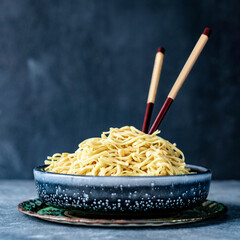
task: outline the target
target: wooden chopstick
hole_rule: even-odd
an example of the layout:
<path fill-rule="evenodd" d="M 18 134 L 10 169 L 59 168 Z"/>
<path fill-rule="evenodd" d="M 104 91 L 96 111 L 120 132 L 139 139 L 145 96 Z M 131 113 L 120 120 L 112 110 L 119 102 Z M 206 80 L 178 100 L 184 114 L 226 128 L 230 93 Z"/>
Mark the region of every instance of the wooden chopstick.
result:
<path fill-rule="evenodd" d="M 148 96 L 147 103 L 144 120 L 142 130 L 145 133 L 149 132 L 148 131 L 149 126 L 151 118 L 153 108 L 156 96 L 158 85 L 162 67 L 165 51 L 166 50 L 162 47 L 160 47 L 157 52 L 155 58 L 151 81 Z"/>
<path fill-rule="evenodd" d="M 205 28 L 194 48 L 191 53 L 188 59 L 179 75 L 172 88 L 159 113 L 150 130 L 148 134 L 152 134 L 155 130 L 156 131 L 162 121 L 164 117 L 171 105 L 173 101 L 176 97 L 180 89 L 188 75 L 195 63 L 203 49 L 208 40 L 211 33 L 211 29 L 209 28 Z"/>

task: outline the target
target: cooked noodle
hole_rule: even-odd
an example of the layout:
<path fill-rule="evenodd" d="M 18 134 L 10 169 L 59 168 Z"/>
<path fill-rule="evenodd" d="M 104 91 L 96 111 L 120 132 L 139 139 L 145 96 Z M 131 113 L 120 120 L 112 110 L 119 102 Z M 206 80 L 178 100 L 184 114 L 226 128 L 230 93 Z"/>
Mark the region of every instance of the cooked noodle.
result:
<path fill-rule="evenodd" d="M 176 144 L 173 144 L 156 135 L 160 132 L 156 131 L 151 135 L 146 134 L 133 127 L 126 126 L 121 128 L 110 128 L 110 131 L 102 133 L 101 138 L 91 138 L 86 140 L 79 144 L 79 148 L 73 153 L 57 153 L 46 159 L 45 164 L 49 165 L 45 170 L 49 172 L 68 174 L 81 175 L 110 176 L 147 176 L 170 175 L 181 175 L 190 173 L 190 169 L 185 167 L 185 158 L 183 153 L 176 146 Z"/>

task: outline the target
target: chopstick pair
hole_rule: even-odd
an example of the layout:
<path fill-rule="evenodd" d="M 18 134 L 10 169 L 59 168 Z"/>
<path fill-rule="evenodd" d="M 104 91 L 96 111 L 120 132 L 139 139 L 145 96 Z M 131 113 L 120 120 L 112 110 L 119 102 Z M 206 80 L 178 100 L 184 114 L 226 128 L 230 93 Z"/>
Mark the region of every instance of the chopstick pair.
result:
<path fill-rule="evenodd" d="M 208 40 L 211 33 L 211 28 L 205 28 L 198 41 L 192 51 L 184 66 L 167 97 L 163 105 L 148 134 L 152 134 L 155 130 L 156 131 L 163 119 L 171 105 L 173 101 L 176 97 L 180 89 L 187 77 L 199 56 Z M 157 54 L 156 57 L 150 86 L 147 104 L 142 131 L 147 133 L 150 121 L 154 103 L 158 85 L 161 69 L 162 67 L 164 51 L 162 55 L 161 61 L 157 60 Z M 158 73 L 159 74 L 155 74 L 155 72 Z"/>

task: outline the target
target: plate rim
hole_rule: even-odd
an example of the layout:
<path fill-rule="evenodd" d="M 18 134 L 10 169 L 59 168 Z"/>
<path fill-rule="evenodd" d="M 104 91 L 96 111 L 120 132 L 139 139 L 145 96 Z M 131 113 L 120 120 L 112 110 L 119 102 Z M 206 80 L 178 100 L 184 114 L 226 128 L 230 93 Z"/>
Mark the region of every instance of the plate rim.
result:
<path fill-rule="evenodd" d="M 171 217 L 169 218 L 164 218 L 164 222 L 162 217 L 158 218 L 126 219 L 118 219 L 110 218 L 112 219 L 97 218 L 93 218 L 79 217 L 73 218 L 65 216 L 64 217 L 60 216 L 53 216 L 48 214 L 42 215 L 37 213 L 33 213 L 28 210 L 24 210 L 21 205 L 32 200 L 37 200 L 38 198 L 31 199 L 26 200 L 18 204 L 18 211 L 26 215 L 47 221 L 52 222 L 63 224 L 88 226 L 109 227 L 149 227 L 166 226 L 170 226 L 198 222 L 218 217 L 226 213 L 228 210 L 227 206 L 221 203 L 216 201 L 206 200 L 211 202 L 221 204 L 224 208 L 219 212 L 211 214 L 213 215 L 208 215 L 200 217 L 196 217 L 179 219 L 175 219 Z M 64 211 L 68 211 L 67 209 Z"/>

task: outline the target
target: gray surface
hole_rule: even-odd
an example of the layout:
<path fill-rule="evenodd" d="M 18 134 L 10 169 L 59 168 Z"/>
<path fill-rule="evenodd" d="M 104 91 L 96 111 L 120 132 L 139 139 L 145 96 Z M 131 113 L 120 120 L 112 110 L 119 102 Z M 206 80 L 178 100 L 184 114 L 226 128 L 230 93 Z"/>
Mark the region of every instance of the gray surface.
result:
<path fill-rule="evenodd" d="M 185 0 L 116 0 L 112 1 L 106 0 L 60 0 L 56 1 L 42 0 L 0 0 L 0 7 L 0 141 L 0 178 L 13 178 L 32 179 L 32 168 L 42 164 L 47 155 L 51 155 L 56 152 L 73 152 L 81 141 L 90 137 L 97 136 L 111 127 L 120 127 L 126 125 L 133 125 L 141 129 L 151 74 L 156 50 L 160 44 L 167 48 L 153 117 L 155 117 L 205 25 L 213 28 L 213 34 L 168 113 L 161 126 L 161 135 L 171 141 L 176 142 L 186 155 L 187 163 L 205 165 L 212 169 L 214 178 L 223 179 L 239 178 L 240 161 L 236 161 L 239 157 L 240 111 L 240 92 L 239 70 L 240 52 L 239 43 L 240 39 L 239 0 L 203 0 L 199 1 Z"/>
<path fill-rule="evenodd" d="M 70 226 L 46 222 L 25 215 L 17 211 L 17 204 L 22 201 L 36 197 L 34 186 L 32 181 L 6 181 L 0 181 L 0 240 L 31 239 L 90 239 L 94 240 L 99 239 L 147 239 L 151 240 L 160 239 L 197 240 L 202 239 L 240 239 L 240 181 L 214 181 L 211 186 L 209 199 L 221 202 L 228 206 L 229 210 L 227 216 L 214 219 L 205 222 L 179 226 L 170 227 L 144 228 L 136 229 L 132 228 L 128 229 L 94 228 L 75 226 Z"/>

